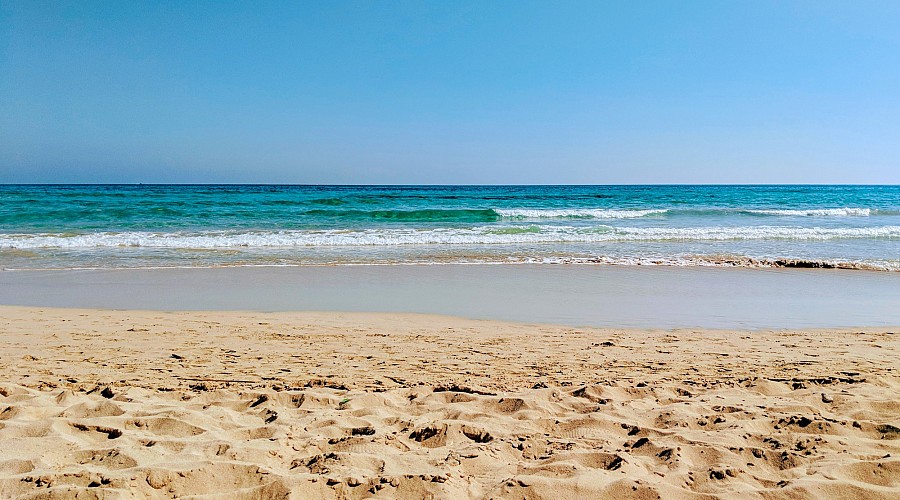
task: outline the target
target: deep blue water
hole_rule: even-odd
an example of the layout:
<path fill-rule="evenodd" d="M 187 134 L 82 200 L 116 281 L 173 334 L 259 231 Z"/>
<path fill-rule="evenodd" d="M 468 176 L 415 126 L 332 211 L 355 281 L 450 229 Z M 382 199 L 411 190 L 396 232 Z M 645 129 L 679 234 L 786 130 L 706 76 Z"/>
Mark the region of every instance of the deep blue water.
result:
<path fill-rule="evenodd" d="M 794 259 L 810 263 L 900 270 L 900 186 L 298 186 L 244 185 L 0 185 L 0 269 L 42 268 L 129 267 L 399 263 L 593 262 L 626 265 L 770 265 L 777 260 Z"/>

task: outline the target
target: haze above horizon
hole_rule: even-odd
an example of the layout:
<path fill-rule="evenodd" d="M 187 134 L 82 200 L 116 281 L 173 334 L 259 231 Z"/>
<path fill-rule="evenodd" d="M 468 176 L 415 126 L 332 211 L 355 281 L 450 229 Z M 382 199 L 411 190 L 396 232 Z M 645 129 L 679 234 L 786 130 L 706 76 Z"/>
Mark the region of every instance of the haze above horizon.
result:
<path fill-rule="evenodd" d="M 11 0 L 0 3 L 0 183 L 489 184 L 899 184 L 900 175 L 900 4 L 892 2 L 705 2 L 397 2 L 249 3 L 191 2 L 53 2 Z"/>

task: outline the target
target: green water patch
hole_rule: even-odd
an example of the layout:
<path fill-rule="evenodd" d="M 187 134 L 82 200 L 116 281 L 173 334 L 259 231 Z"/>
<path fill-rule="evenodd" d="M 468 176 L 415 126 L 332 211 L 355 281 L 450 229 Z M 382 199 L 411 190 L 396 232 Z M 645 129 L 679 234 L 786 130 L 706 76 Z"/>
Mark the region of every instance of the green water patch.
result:
<path fill-rule="evenodd" d="M 310 200 L 311 205 L 312 204 L 330 206 L 338 206 L 348 204 L 345 200 L 338 198 L 322 198 L 320 199 L 316 199 Z"/>
<path fill-rule="evenodd" d="M 512 226 L 493 228 L 491 230 L 485 231 L 485 234 L 507 235 L 526 234 L 535 234 L 541 232 L 541 227 L 534 225 L 527 226 Z"/>
<path fill-rule="evenodd" d="M 304 215 L 317 217 L 356 220 L 380 220 L 410 222 L 458 222 L 462 223 L 481 222 L 493 222 L 502 219 L 494 210 L 488 209 L 483 210 L 471 209 L 422 209 L 420 210 L 374 210 L 370 211 L 358 210 L 311 210 L 303 213 Z"/>

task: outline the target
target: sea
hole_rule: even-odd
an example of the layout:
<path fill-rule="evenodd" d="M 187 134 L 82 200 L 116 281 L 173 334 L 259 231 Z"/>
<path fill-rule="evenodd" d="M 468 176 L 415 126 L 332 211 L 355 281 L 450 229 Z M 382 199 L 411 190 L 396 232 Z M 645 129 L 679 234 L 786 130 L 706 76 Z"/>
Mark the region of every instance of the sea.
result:
<path fill-rule="evenodd" d="M 804 267 L 900 271 L 900 186 L 748 185 L 532 186 L 336 186 L 314 185 L 0 185 L 0 270 L 157 268 L 259 266 L 455 264 L 574 264 L 622 266 Z"/>

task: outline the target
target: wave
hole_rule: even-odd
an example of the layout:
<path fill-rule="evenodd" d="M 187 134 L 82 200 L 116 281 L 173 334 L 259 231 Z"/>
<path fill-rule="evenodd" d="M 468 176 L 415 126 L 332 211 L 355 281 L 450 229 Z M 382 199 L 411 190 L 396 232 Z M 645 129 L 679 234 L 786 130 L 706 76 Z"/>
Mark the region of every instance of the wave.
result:
<path fill-rule="evenodd" d="M 650 215 L 659 215 L 667 213 L 667 209 L 622 210 L 608 209 L 493 209 L 500 217 L 512 219 L 571 218 L 619 219 L 644 217 Z"/>
<path fill-rule="evenodd" d="M 581 219 L 619 219 L 634 218 L 667 213 L 666 209 L 626 210 L 602 209 L 495 209 L 435 209 L 401 210 L 332 210 L 318 209 L 306 211 L 303 215 L 323 217 L 362 220 L 391 220 L 413 222 L 493 222 L 503 219 L 547 219 L 558 218 Z"/>
<path fill-rule="evenodd" d="M 483 226 L 468 228 L 446 228 L 422 229 L 404 228 L 352 230 L 314 230 L 188 232 L 110 232 L 79 234 L 56 233 L 0 235 L 0 249 L 133 247 L 203 249 L 246 247 L 308 247 L 427 245 L 486 245 L 495 244 L 688 241 L 795 240 L 803 241 L 849 239 L 900 239 L 900 226 L 887 226 L 856 228 L 835 228 L 768 226 L 744 227 L 651 228 L 602 226 L 589 228 L 566 226 L 533 225 L 514 227 Z"/>
<path fill-rule="evenodd" d="M 502 220 L 557 219 L 628 219 L 667 215 L 716 215 L 741 214 L 757 216 L 824 217 L 867 217 L 871 215 L 898 215 L 897 211 L 863 208 L 844 207 L 840 208 L 806 209 L 772 209 L 716 208 L 697 209 L 685 208 L 617 209 L 585 208 L 498 208 L 480 209 L 476 208 L 395 210 L 391 209 L 371 210 L 351 210 L 315 209 L 304 212 L 302 215 L 357 220 L 390 220 L 410 222 L 494 222 Z M 326 199 L 323 204 L 338 204 L 338 199 Z"/>
<path fill-rule="evenodd" d="M 835 216 L 839 217 L 844 216 L 870 216 L 873 211 L 868 208 L 831 208 L 829 209 L 749 209 L 741 210 L 741 212 L 750 214 L 761 215 L 790 216 Z"/>
<path fill-rule="evenodd" d="M 499 220 L 500 216 L 494 210 L 488 209 L 432 209 L 410 210 L 374 210 L 370 211 L 358 210 L 319 210 L 305 211 L 303 215 L 361 220 L 391 220 L 415 222 L 442 222 L 446 221 L 459 222 L 491 222 Z"/>
<path fill-rule="evenodd" d="M 583 209 L 579 208 L 567 209 L 493 209 L 500 217 L 511 219 L 540 219 L 544 218 L 625 219 L 667 214 L 674 215 L 712 215 L 745 214 L 760 216 L 792 216 L 821 217 L 867 217 L 875 214 L 882 215 L 898 215 L 898 211 L 884 210 L 879 210 L 868 208 L 842 207 L 840 208 L 806 209 L 766 209 L 720 208 L 692 209 L 688 208 L 623 209 Z"/>

